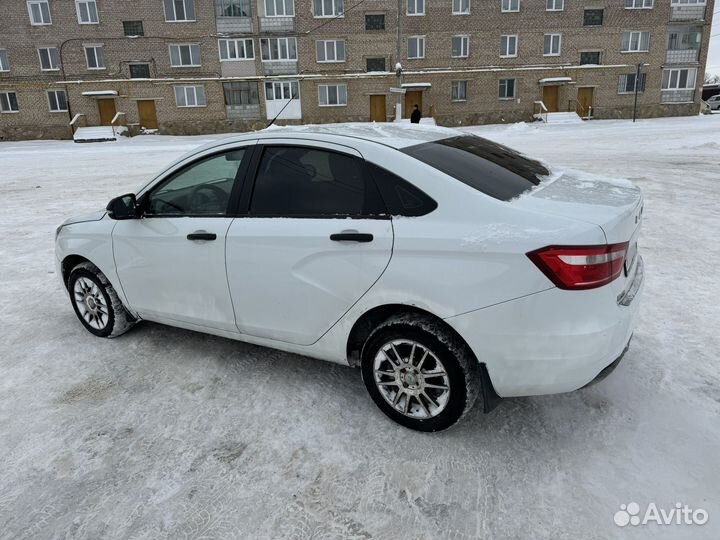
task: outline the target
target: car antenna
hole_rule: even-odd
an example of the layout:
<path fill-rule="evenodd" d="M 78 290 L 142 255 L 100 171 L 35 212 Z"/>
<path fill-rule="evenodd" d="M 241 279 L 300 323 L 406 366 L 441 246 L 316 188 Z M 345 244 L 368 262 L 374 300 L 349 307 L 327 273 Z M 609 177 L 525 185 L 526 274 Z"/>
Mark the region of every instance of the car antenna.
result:
<path fill-rule="evenodd" d="M 291 97 L 287 102 L 277 114 L 268 124 L 265 129 L 266 129 L 272 126 L 277 119 L 282 113 L 285 109 L 292 101 L 293 100 L 298 98 L 297 94 L 293 93 L 291 93 Z"/>

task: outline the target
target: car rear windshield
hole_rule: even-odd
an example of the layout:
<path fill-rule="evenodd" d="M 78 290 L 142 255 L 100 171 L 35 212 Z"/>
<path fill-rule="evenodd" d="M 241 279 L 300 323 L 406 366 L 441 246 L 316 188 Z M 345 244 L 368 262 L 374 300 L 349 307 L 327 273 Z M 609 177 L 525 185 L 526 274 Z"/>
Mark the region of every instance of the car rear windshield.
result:
<path fill-rule="evenodd" d="M 538 161 L 526 157 L 500 144 L 475 136 L 458 136 L 407 147 L 401 151 L 443 172 L 482 192 L 499 200 L 509 201 L 539 184 L 550 172 Z"/>

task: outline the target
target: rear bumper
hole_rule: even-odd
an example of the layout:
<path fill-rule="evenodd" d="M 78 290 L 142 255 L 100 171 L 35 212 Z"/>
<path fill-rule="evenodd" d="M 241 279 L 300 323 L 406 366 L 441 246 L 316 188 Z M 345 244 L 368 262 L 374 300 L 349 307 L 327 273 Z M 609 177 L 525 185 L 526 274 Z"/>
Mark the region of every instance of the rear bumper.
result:
<path fill-rule="evenodd" d="M 643 284 L 642 262 L 633 279 L 620 296 L 611 285 L 587 291 L 565 291 L 555 288 L 498 305 L 445 319 L 470 345 L 480 362 L 485 364 L 494 389 L 500 397 L 539 395 L 566 392 L 578 389 L 590 383 L 625 353 L 635 327 Z"/>

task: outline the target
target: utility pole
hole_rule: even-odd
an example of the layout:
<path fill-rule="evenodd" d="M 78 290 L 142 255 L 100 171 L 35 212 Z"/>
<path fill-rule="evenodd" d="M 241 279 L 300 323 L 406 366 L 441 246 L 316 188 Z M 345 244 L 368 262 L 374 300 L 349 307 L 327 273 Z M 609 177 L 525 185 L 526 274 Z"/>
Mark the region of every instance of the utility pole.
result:
<path fill-rule="evenodd" d="M 635 123 L 637 114 L 637 106 L 639 87 L 641 71 L 643 64 L 639 62 L 636 67 L 635 79 L 634 84 L 634 96 L 633 119 L 633 123 Z"/>

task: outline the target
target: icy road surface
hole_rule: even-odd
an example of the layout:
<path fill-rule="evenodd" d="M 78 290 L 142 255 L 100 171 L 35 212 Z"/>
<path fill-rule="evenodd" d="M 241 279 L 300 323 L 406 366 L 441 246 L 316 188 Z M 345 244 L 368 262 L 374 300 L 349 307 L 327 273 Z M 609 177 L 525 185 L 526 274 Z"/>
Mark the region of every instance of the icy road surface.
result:
<path fill-rule="evenodd" d="M 103 207 L 111 197 L 132 190 L 170 160 L 213 137 L 140 137 L 115 143 L 27 142 L 0 145 L 0 538 L 25 539 L 394 539 L 708 539 L 720 536 L 720 241 L 720 116 L 679 119 L 590 122 L 575 126 L 510 125 L 470 129 L 555 164 L 633 180 L 642 187 L 646 200 L 642 249 L 647 273 L 642 316 L 629 353 L 614 374 L 598 386 L 566 395 L 508 400 L 487 417 L 476 408 L 460 426 L 442 435 L 414 433 L 391 423 L 374 407 L 355 370 L 223 339 L 146 323 L 116 341 L 94 338 L 78 322 L 53 270 L 54 229 L 65 217 Z M 676 502 L 709 512 L 707 525 L 618 526 L 613 521 L 614 513 L 630 501 L 671 510 Z"/>

